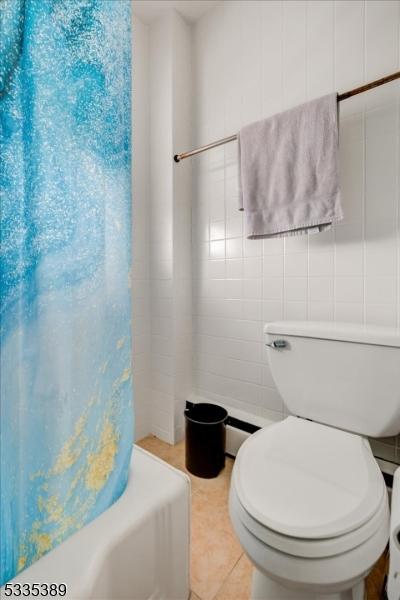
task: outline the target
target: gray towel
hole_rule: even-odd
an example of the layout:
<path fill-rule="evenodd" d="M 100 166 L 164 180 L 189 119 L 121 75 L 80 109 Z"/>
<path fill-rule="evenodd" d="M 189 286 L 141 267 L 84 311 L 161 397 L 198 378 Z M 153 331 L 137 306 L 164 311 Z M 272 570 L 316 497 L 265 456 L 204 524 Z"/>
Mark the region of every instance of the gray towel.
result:
<path fill-rule="evenodd" d="M 343 218 L 341 206 L 338 173 L 338 118 L 337 95 L 333 93 L 245 127 L 239 132 L 239 208 L 245 212 L 245 231 L 249 239 L 277 237 L 322 231 Z"/>

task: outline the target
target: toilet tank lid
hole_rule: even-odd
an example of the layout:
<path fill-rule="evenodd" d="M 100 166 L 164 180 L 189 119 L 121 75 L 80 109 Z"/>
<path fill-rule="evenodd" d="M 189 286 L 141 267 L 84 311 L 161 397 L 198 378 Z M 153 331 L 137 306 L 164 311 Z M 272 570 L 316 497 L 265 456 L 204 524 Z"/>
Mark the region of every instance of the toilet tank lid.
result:
<path fill-rule="evenodd" d="M 303 337 L 362 343 L 365 344 L 380 345 L 400 348 L 400 329 L 389 327 L 356 324 L 343 322 L 305 321 L 278 321 L 266 323 L 264 327 L 264 333 L 276 335 Z"/>

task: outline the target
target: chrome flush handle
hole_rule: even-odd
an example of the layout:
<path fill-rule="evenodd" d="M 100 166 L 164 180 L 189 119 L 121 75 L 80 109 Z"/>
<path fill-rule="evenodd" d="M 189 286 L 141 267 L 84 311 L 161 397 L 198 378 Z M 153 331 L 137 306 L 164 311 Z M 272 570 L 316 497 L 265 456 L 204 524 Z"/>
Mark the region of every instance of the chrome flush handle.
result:
<path fill-rule="evenodd" d="M 274 349 L 283 349 L 288 347 L 288 343 L 287 341 L 282 339 L 277 339 L 279 340 L 274 340 L 273 342 L 269 343 L 268 343 L 265 345 Z"/>

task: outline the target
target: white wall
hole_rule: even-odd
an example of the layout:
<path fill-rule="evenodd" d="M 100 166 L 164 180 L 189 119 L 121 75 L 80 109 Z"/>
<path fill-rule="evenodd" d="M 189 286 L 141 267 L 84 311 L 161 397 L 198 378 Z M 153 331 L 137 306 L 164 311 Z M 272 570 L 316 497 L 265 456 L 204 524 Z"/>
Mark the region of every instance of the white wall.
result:
<path fill-rule="evenodd" d="M 172 192 L 173 187 L 171 158 L 172 148 L 172 64 L 171 49 L 172 39 L 169 19 L 159 19 L 150 29 L 150 137 L 151 157 L 150 161 L 151 193 L 151 376 L 150 384 L 152 393 L 148 400 L 151 406 L 151 431 L 160 438 L 169 441 L 173 422 L 173 340 L 173 255 Z"/>
<path fill-rule="evenodd" d="M 192 388 L 191 377 L 191 266 L 190 255 L 191 191 L 190 164 L 177 171 L 173 161 L 174 147 L 191 143 L 190 97 L 191 81 L 191 42 L 189 26 L 175 10 L 155 22 L 150 29 L 150 196 L 151 200 L 150 217 L 151 345 L 150 393 L 149 402 L 151 409 L 151 432 L 169 443 L 175 443 L 183 437 L 183 412 L 185 402 Z"/>
<path fill-rule="evenodd" d="M 132 121 L 133 137 L 132 150 L 133 162 L 132 215 L 133 219 L 132 242 L 133 249 L 132 272 L 132 297 L 133 317 L 132 321 L 133 343 L 133 368 L 135 423 L 135 439 L 140 439 L 150 432 L 149 374 L 150 348 L 150 308 L 149 249 L 149 220 L 150 216 L 149 177 L 149 91 L 148 80 L 149 74 L 148 27 L 133 15 L 132 80 L 133 84 L 132 97 Z"/>
<path fill-rule="evenodd" d="M 271 378 L 263 345 L 263 325 L 265 321 L 280 319 L 337 320 L 400 326 L 399 139 L 399 85 L 398 81 L 341 103 L 340 148 L 342 197 L 345 219 L 332 231 L 311 236 L 259 241 L 244 239 L 242 216 L 237 210 L 237 151 L 235 143 L 215 149 L 194 159 L 195 179 L 193 203 L 194 347 L 194 372 L 196 393 L 209 399 L 217 399 L 257 414 L 279 419 L 285 414 L 285 408 Z M 194 34 L 195 108 L 196 146 L 236 132 L 241 126 L 333 90 L 344 91 L 399 69 L 399 39 L 400 5 L 399 1 L 250 1 L 221 2 L 196 23 Z M 400 444 L 393 439 L 375 443 L 376 454 L 400 462 Z"/>
<path fill-rule="evenodd" d="M 191 248 L 191 216 L 193 186 L 192 179 L 192 172 L 190 163 L 178 165 L 173 162 L 173 247 L 174 269 L 174 343 L 175 365 L 175 414 L 174 425 L 176 442 L 184 437 L 184 423 L 183 414 L 186 402 L 193 390 L 192 369 L 192 273 Z M 193 86 L 192 73 L 192 29 L 179 14 L 175 13 L 173 21 L 173 49 L 174 81 L 173 100 L 173 155 L 184 147 L 191 147 L 193 140 L 193 128 L 192 119 L 193 105 L 192 90 Z"/>
<path fill-rule="evenodd" d="M 171 11 L 150 25 L 146 25 L 134 14 L 133 19 L 133 259 L 132 274 L 134 403 L 135 407 L 135 436 L 137 440 L 151 433 L 173 444 L 183 438 L 183 414 L 185 403 L 192 390 L 192 345 L 191 206 L 191 171 L 189 163 L 177 170 L 173 159 L 174 147 L 186 147 L 192 144 L 191 127 L 191 28 L 176 11 Z"/>

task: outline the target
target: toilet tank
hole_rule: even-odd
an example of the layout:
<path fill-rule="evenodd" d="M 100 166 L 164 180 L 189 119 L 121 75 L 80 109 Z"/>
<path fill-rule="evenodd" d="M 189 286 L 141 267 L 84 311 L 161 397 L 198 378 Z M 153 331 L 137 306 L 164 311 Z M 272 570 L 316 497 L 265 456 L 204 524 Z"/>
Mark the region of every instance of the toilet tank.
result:
<path fill-rule="evenodd" d="M 281 321 L 267 323 L 264 328 L 272 376 L 288 410 L 295 415 L 346 430 L 373 437 L 382 437 L 396 435 L 400 432 L 400 331 L 397 329 L 342 323 Z"/>

